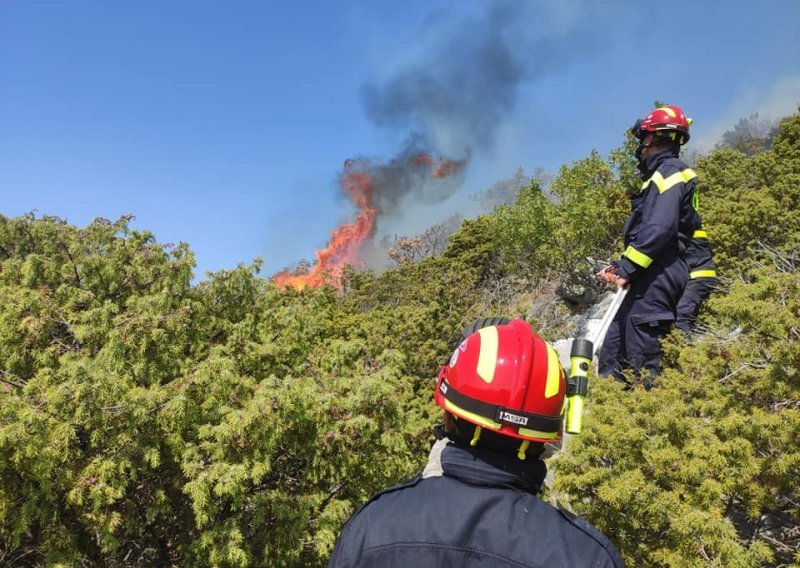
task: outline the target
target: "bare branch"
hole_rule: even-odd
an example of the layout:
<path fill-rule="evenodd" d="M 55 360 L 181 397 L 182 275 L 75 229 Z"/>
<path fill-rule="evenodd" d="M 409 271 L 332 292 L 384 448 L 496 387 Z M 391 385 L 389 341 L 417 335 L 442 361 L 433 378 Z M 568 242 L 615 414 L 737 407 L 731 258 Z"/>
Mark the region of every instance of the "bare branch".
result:
<path fill-rule="evenodd" d="M 26 382 L 22 379 L 14 374 L 4 370 L 0 368 L 0 381 L 14 387 L 21 388 L 25 386 Z"/>

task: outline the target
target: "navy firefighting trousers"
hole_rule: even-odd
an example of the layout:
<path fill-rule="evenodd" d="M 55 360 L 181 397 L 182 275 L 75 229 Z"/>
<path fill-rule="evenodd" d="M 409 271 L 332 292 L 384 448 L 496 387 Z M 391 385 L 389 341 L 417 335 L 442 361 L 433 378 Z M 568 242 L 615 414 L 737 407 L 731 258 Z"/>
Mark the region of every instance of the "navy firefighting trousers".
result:
<path fill-rule="evenodd" d="M 631 378 L 644 379 L 646 389 L 650 387 L 654 378 L 660 373 L 661 352 L 660 341 L 669 331 L 676 318 L 676 308 L 688 280 L 687 268 L 684 260 L 676 255 L 665 265 L 657 258 L 650 267 L 629 284 L 630 290 L 610 326 L 600 352 L 598 365 L 599 374 L 604 376 L 611 375 L 618 380 L 629 383 Z M 626 376 L 625 370 L 633 370 L 632 376 Z M 642 377 L 642 369 L 648 372 Z"/>
<path fill-rule="evenodd" d="M 719 281 L 715 278 L 695 278 L 689 280 L 677 307 L 677 314 L 675 323 L 675 327 L 687 333 L 691 331 L 697 317 L 702 302 L 706 300 Z"/>

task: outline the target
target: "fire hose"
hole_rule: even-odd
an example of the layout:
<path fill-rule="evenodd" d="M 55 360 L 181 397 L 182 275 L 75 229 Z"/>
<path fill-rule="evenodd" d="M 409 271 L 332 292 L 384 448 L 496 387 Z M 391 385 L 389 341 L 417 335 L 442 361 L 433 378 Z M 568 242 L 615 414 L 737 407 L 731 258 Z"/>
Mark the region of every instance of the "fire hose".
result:
<path fill-rule="evenodd" d="M 607 332 L 627 293 L 628 289 L 627 287 L 618 287 L 611 304 L 604 314 L 597 332 L 592 342 L 594 346 L 593 355 L 597 356 L 602 345 Z"/>

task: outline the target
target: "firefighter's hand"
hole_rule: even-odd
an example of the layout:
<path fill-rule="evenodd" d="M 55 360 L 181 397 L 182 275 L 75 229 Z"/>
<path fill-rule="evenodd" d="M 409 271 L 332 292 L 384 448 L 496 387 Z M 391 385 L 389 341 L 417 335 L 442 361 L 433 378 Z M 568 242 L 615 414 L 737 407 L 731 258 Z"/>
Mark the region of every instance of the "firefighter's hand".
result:
<path fill-rule="evenodd" d="M 612 284 L 619 288 L 625 287 L 629 281 L 627 278 L 619 277 L 616 272 L 616 268 L 613 264 L 605 267 L 596 274 L 598 278 L 607 283 Z"/>
<path fill-rule="evenodd" d="M 615 283 L 617 278 L 616 271 L 616 267 L 613 265 L 608 265 L 596 273 L 597 278 L 607 283 L 611 284 Z"/>

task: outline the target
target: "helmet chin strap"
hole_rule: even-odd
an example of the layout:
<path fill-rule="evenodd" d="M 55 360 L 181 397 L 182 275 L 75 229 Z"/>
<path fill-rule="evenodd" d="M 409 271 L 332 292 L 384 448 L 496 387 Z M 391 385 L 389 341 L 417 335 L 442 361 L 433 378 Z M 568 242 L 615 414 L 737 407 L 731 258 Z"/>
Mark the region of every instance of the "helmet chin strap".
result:
<path fill-rule="evenodd" d="M 642 161 L 642 154 L 645 149 L 650 147 L 653 143 L 652 142 L 648 144 L 644 144 L 644 141 L 642 140 L 637 147 L 634 153 L 634 154 L 637 159 L 637 160 Z"/>
<path fill-rule="evenodd" d="M 650 137 L 650 143 L 644 143 L 647 138 L 646 134 L 640 141 L 634 153 L 635 157 L 641 162 L 643 158 L 642 155 L 645 149 L 649 148 L 653 146 L 660 145 L 662 141 L 660 140 L 658 135 Z"/>

